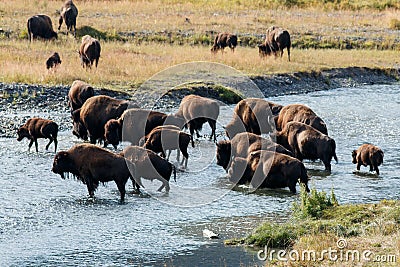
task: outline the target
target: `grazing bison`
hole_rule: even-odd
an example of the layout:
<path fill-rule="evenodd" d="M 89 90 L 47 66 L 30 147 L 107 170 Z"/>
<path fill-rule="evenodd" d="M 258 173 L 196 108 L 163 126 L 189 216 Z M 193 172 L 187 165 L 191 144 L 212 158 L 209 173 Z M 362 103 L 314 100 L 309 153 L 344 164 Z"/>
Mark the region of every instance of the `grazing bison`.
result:
<path fill-rule="evenodd" d="M 217 165 L 221 166 L 227 171 L 229 168 L 232 161 L 235 157 L 239 157 L 246 158 L 251 152 L 259 150 L 265 150 L 272 151 L 289 155 L 289 156 L 293 156 L 292 152 L 280 145 L 268 139 L 252 133 L 244 132 L 236 135 L 231 140 L 223 141 L 219 141 L 217 144 L 217 150 L 216 155 L 217 161 Z"/>
<path fill-rule="evenodd" d="M 91 144 L 80 144 L 74 146 L 67 151 L 61 151 L 57 153 L 54 159 L 52 170 L 55 173 L 60 175 L 65 180 L 65 173 L 70 173 L 85 184 L 86 184 L 90 197 L 94 197 L 94 193 L 100 183 L 115 181 L 116 184 L 120 193 L 120 203 L 124 202 L 125 192 L 125 185 L 128 179 L 132 177 L 130 170 L 135 171 L 135 166 L 120 155 L 111 152 L 107 150 Z M 142 186 L 140 179 L 135 179 L 139 186 Z"/>
<path fill-rule="evenodd" d="M 88 99 L 93 96 L 94 96 L 94 91 L 93 87 L 86 83 L 80 80 L 75 80 L 72 84 L 68 94 L 68 105 L 72 111 L 76 110 L 82 107 L 83 103 Z"/>
<path fill-rule="evenodd" d="M 237 36 L 229 33 L 220 33 L 215 37 L 214 42 L 210 52 L 215 53 L 217 53 L 219 49 L 223 53 L 225 47 L 229 47 L 230 48 L 232 52 L 234 52 L 236 45 L 237 47 L 238 40 Z"/>
<path fill-rule="evenodd" d="M 116 119 L 120 117 L 127 108 L 129 104 L 129 102 L 125 100 L 120 100 L 107 96 L 101 95 L 91 97 L 84 102 L 81 108 L 76 110 L 72 113 L 74 125 L 74 131 L 78 133 L 80 132 L 79 129 L 87 129 L 87 135 L 89 138 L 91 143 L 95 144 L 97 140 L 104 141 L 104 127 L 107 122 L 111 119 Z"/>
<path fill-rule="evenodd" d="M 53 29 L 51 18 L 46 15 L 36 15 L 31 17 L 30 17 L 27 22 L 28 34 L 29 40 L 32 41 L 38 38 L 39 37 L 45 39 L 53 39 L 53 38 L 57 39 L 58 35 L 57 34 Z"/>
<path fill-rule="evenodd" d="M 269 46 L 270 49 L 277 57 L 279 50 L 281 58 L 283 55 L 283 51 L 286 47 L 288 55 L 288 61 L 290 61 L 290 52 L 291 44 L 290 35 L 288 31 L 278 27 L 272 26 L 266 30 L 266 38 L 264 43 L 265 47 Z"/>
<path fill-rule="evenodd" d="M 97 68 L 99 57 L 100 59 L 100 55 L 101 49 L 100 42 L 96 39 L 88 35 L 86 35 L 82 37 L 82 42 L 80 48 L 78 52 L 81 60 L 81 63 L 82 67 L 91 68 L 93 64 L 94 61 L 95 63 L 95 67 Z"/>
<path fill-rule="evenodd" d="M 138 179 L 142 178 L 152 180 L 156 179 L 161 181 L 164 184 L 157 190 L 160 191 L 165 187 L 167 193 L 170 189 L 169 183 L 172 172 L 174 172 L 174 179 L 176 182 L 176 170 L 174 165 L 169 162 L 152 151 L 138 146 L 127 146 L 120 154 L 130 161 L 135 164 L 135 170 L 134 177 Z M 134 189 L 137 185 L 134 180 Z"/>
<path fill-rule="evenodd" d="M 248 98 L 243 100 L 242 100 L 235 106 L 234 111 L 234 116 L 230 123 L 225 127 L 226 135 L 231 139 L 238 133 L 247 131 L 252 133 L 259 134 L 273 132 L 275 129 L 274 120 L 274 116 L 278 115 L 283 106 L 272 102 L 267 101 L 263 99 L 253 98 Z"/>
<path fill-rule="evenodd" d="M 187 168 L 188 159 L 189 155 L 187 151 L 189 144 L 191 140 L 191 136 L 185 132 L 173 129 L 167 128 L 162 128 L 164 129 L 159 129 L 151 131 L 143 147 L 149 149 L 157 153 L 161 153 L 165 159 L 165 151 L 170 150 L 174 150 L 178 149 L 182 153 L 183 157 L 181 164 L 182 166 L 184 163 L 184 167 Z M 194 147 L 194 143 L 192 141 L 192 147 Z"/>
<path fill-rule="evenodd" d="M 129 141 L 133 145 L 139 144 L 139 140 L 144 136 L 150 133 L 155 127 L 163 125 L 167 119 L 169 115 L 161 112 L 136 108 L 132 108 L 124 111 L 124 112 L 118 120 L 112 119 L 107 122 L 104 129 L 105 135 L 106 144 L 112 144 L 115 149 L 121 140 L 122 142 L 122 134 L 124 137 L 124 141 Z"/>
<path fill-rule="evenodd" d="M 281 188 L 288 187 L 292 193 L 296 193 L 296 185 L 298 181 L 305 186 L 306 191 L 309 192 L 308 183 L 308 177 L 306 169 L 303 163 L 297 159 L 284 154 L 267 151 L 256 151 L 251 153 L 245 158 L 235 158 L 229 170 L 228 176 L 231 181 L 240 184 L 250 183 L 253 188 Z"/>
<path fill-rule="evenodd" d="M 300 160 L 306 159 L 315 160 L 320 159 L 324 164 L 327 171 L 331 172 L 331 164 L 332 156 L 337 162 L 338 160 L 335 152 L 336 148 L 336 143 L 333 139 L 308 125 L 300 122 L 290 122 L 286 124 L 284 129 L 276 134 L 277 143 L 292 151 L 295 157 Z"/>
<path fill-rule="evenodd" d="M 369 165 L 370 167 L 370 172 L 374 171 L 375 170 L 377 175 L 379 175 L 379 171 L 378 166 L 382 164 L 384 155 L 383 151 L 378 147 L 374 145 L 370 144 L 362 144 L 357 150 L 353 150 L 352 153 L 352 162 L 353 164 L 357 164 L 357 169 L 359 172 L 361 165 L 365 166 L 365 167 Z"/>
<path fill-rule="evenodd" d="M 301 122 L 311 126 L 322 133 L 328 135 L 327 127 L 324 121 L 318 116 L 316 114 L 312 109 L 304 105 L 300 104 L 291 104 L 282 108 L 276 120 L 276 126 L 277 130 L 283 129 L 288 122 L 292 121 Z"/>
<path fill-rule="evenodd" d="M 262 59 L 263 58 L 267 56 L 271 55 L 272 51 L 270 47 L 264 43 L 265 44 L 259 44 L 258 47 L 259 51 L 259 55 Z"/>
<path fill-rule="evenodd" d="M 20 141 L 25 137 L 30 140 L 28 152 L 32 146 L 35 142 L 36 152 L 38 152 L 38 147 L 37 138 L 45 138 L 50 140 L 46 147 L 47 151 L 50 145 L 54 141 L 55 152 L 56 152 L 58 143 L 57 139 L 58 131 L 58 125 L 54 121 L 40 118 L 30 118 L 27 122 L 18 129 L 17 134 L 18 135 L 17 140 Z"/>
<path fill-rule="evenodd" d="M 58 65 L 62 63 L 62 62 L 58 53 L 56 52 L 55 52 L 47 59 L 46 64 L 46 68 L 49 69 L 54 68 Z"/>
<path fill-rule="evenodd" d="M 187 95 L 181 101 L 179 109 L 175 115 L 177 117 L 183 118 L 185 122 L 185 127 L 189 127 L 190 132 L 193 143 L 193 135 L 195 130 L 198 138 L 200 137 L 199 132 L 202 128 L 202 125 L 207 122 L 210 125 L 212 132 L 210 136 L 210 141 L 213 137 L 216 142 L 216 122 L 220 112 L 219 105 L 217 101 L 209 98 L 203 97 L 196 95 Z"/>
<path fill-rule="evenodd" d="M 73 0 L 66 0 L 64 4 L 61 9 L 59 21 L 59 25 L 58 29 L 59 31 L 61 27 L 64 20 L 67 27 L 67 35 L 74 27 L 74 37 L 76 37 L 76 19 L 78 14 L 78 10 L 72 1 Z"/>

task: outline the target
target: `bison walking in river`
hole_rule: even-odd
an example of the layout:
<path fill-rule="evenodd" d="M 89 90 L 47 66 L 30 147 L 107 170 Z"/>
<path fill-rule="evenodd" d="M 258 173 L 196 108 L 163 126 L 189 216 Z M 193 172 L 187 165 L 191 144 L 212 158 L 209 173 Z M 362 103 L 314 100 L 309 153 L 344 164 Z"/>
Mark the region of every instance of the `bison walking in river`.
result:
<path fill-rule="evenodd" d="M 378 147 L 374 145 L 370 144 L 362 144 L 357 150 L 353 150 L 352 153 L 352 162 L 353 164 L 357 164 L 357 169 L 359 172 L 361 165 L 366 166 L 370 165 L 370 172 L 374 171 L 375 170 L 377 175 L 379 175 L 379 171 L 378 166 L 382 164 L 384 155 L 383 151 Z"/>
<path fill-rule="evenodd" d="M 52 142 L 54 142 L 55 152 L 56 152 L 58 143 L 57 139 L 58 131 L 58 125 L 54 121 L 46 119 L 38 118 L 31 118 L 23 125 L 18 129 L 17 133 L 18 137 L 17 136 L 17 141 L 21 141 L 25 137 L 30 140 L 28 151 L 35 142 L 36 152 L 38 152 L 38 147 L 37 138 L 45 138 L 50 140 L 46 147 L 46 151 Z"/>

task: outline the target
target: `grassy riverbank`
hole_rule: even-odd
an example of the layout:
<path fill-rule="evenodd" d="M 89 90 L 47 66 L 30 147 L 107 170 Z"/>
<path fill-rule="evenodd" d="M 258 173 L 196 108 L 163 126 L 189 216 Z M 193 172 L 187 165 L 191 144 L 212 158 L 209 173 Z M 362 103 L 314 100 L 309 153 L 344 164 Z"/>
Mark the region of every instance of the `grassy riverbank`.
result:
<path fill-rule="evenodd" d="M 317 192 L 314 188 L 309 195 L 302 189 L 299 202 L 294 204 L 292 217 L 288 221 L 281 223 L 266 222 L 260 226 L 250 235 L 245 238 L 225 241 L 229 245 L 240 243 L 262 249 L 263 251 L 260 255 L 268 259 L 266 265 L 272 264 L 284 266 L 287 262 L 278 259 L 277 253 L 280 249 L 284 251 L 281 256 L 289 260 L 292 266 L 343 266 L 343 263 L 347 266 L 383 266 L 397 266 L 400 261 L 400 202 L 393 200 L 385 200 L 375 204 L 356 204 L 338 205 L 333 191 L 329 197 L 325 192 Z M 337 254 L 321 254 L 330 249 L 336 250 Z M 336 260 L 335 255 L 345 255 Z M 364 252 L 368 260 L 362 258 Z M 274 249 L 275 253 L 270 251 Z"/>
<path fill-rule="evenodd" d="M 354 67 L 352 66 L 386 69 L 399 67 L 398 55 L 400 48 L 400 40 L 398 36 L 400 9 L 398 1 L 334 1 L 321 5 L 319 1 L 296 0 L 288 1 L 257 1 L 253 0 L 239 1 L 180 1 L 176 0 L 132 1 L 111 1 L 106 4 L 102 1 L 76 1 L 79 11 L 77 23 L 79 36 L 89 32 L 101 39 L 102 51 L 98 69 L 86 71 L 82 69 L 76 52 L 81 41 L 65 35 L 65 24 L 61 29 L 58 40 L 49 42 L 38 41 L 30 44 L 27 38 L 26 21 L 30 16 L 41 13 L 48 14 L 52 19 L 54 28 L 58 27 L 58 11 L 62 1 L 40 1 L 32 2 L 24 0 L 5 1 L 1 2 L 0 13 L 2 17 L 0 36 L 0 54 L 1 82 L 18 82 L 32 84 L 71 84 L 74 79 L 82 79 L 98 87 L 123 90 L 136 87 L 156 73 L 164 69 L 180 63 L 196 61 L 212 61 L 228 65 L 250 75 L 257 75 L 319 71 L 324 69 Z M 263 42 L 266 27 L 277 25 L 287 28 L 291 34 L 293 45 L 291 62 L 287 62 L 286 52 L 283 59 L 259 59 L 256 44 Z M 241 42 L 235 53 L 211 55 L 210 48 L 215 32 L 228 31 L 237 33 Z M 56 72 L 48 72 L 45 67 L 45 61 L 55 51 L 59 52 L 63 62 Z"/>

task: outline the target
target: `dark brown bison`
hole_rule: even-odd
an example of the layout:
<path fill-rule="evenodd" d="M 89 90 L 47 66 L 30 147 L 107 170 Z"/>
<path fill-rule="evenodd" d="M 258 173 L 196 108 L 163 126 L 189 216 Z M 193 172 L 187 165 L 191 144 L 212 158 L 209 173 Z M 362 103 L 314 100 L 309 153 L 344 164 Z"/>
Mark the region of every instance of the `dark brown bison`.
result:
<path fill-rule="evenodd" d="M 81 108 L 84 102 L 91 97 L 94 96 L 94 91 L 93 87 L 86 83 L 80 80 L 75 80 L 72 84 L 68 94 L 68 106 L 70 107 L 71 111 Z"/>
<path fill-rule="evenodd" d="M 182 100 L 180 104 L 179 109 L 175 115 L 176 116 L 184 119 L 185 123 L 185 127 L 189 128 L 191 136 L 193 143 L 193 135 L 196 130 L 197 137 L 200 137 L 199 132 L 202 128 L 202 125 L 207 122 L 210 125 L 212 132 L 210 136 L 210 141 L 213 137 L 216 142 L 216 122 L 218 118 L 220 110 L 219 109 L 219 105 L 217 101 L 209 98 L 203 97 L 196 95 L 186 95 Z"/>
<path fill-rule="evenodd" d="M 65 174 L 70 173 L 85 184 L 86 184 L 90 197 L 94 197 L 94 193 L 100 183 L 115 181 L 116 184 L 120 193 L 120 202 L 124 202 L 125 194 L 125 185 L 128 179 L 132 177 L 130 170 L 135 171 L 135 166 L 120 155 L 111 152 L 107 150 L 91 144 L 80 144 L 74 146 L 67 151 L 61 151 L 56 154 L 53 163 L 52 171 L 65 179 Z M 135 180 L 139 186 L 142 186 L 139 178 Z"/>
<path fill-rule="evenodd" d="M 45 39 L 53 39 L 53 38 L 57 39 L 58 35 L 57 34 L 53 29 L 51 18 L 46 15 L 36 15 L 31 17 L 30 17 L 27 22 L 28 34 L 29 40 L 32 41 L 38 38 L 39 37 Z"/>
<path fill-rule="evenodd" d="M 258 45 L 259 55 L 262 59 L 263 58 L 267 56 L 271 55 L 272 51 L 269 46 L 264 43 L 265 44 L 260 44 Z"/>
<path fill-rule="evenodd" d="M 217 165 L 221 166 L 227 171 L 229 168 L 232 161 L 235 157 L 239 157 L 246 158 L 251 152 L 259 150 L 267 150 L 285 154 L 293 157 L 293 153 L 284 147 L 276 143 L 271 140 L 252 133 L 244 132 L 236 135 L 231 140 L 223 141 L 219 141 L 217 144 L 217 150 L 216 155 L 217 161 Z"/>
<path fill-rule="evenodd" d="M 283 106 L 272 102 L 267 101 L 263 99 L 255 98 L 248 98 L 243 100 L 242 100 L 235 106 L 234 111 L 233 118 L 229 124 L 225 128 L 227 136 L 231 139 L 237 134 L 245 131 L 257 134 L 268 133 L 275 131 L 274 116 L 278 115 Z"/>
<path fill-rule="evenodd" d="M 87 99 L 80 109 L 78 109 L 72 112 L 73 121 L 74 125 L 74 133 L 84 132 L 85 128 L 91 143 L 95 144 L 97 140 L 102 141 L 104 140 L 104 127 L 107 122 L 111 119 L 116 119 L 120 117 L 127 108 L 129 104 L 129 102 L 125 100 L 119 100 L 108 96 L 102 95 L 97 95 L 99 96 L 94 96 Z"/>
<path fill-rule="evenodd" d="M 284 129 L 276 134 L 277 143 L 292 151 L 295 157 L 300 160 L 306 159 L 315 160 L 320 159 L 324 164 L 327 171 L 331 172 L 331 164 L 332 156 L 337 162 L 338 160 L 335 152 L 336 148 L 336 143 L 333 139 L 308 125 L 300 122 L 290 122 L 286 124 Z"/>
<path fill-rule="evenodd" d="M 309 192 L 308 183 L 308 177 L 306 169 L 303 163 L 297 159 L 284 154 L 267 151 L 256 151 L 249 154 L 247 158 L 242 158 L 238 157 L 234 159 L 228 173 L 228 176 L 231 181 L 238 184 L 243 184 L 250 183 L 253 188 L 282 188 L 289 187 L 291 192 L 296 193 L 296 185 L 298 181 L 305 186 L 306 191 Z"/>
<path fill-rule="evenodd" d="M 270 50 L 277 56 L 279 51 L 281 58 L 283 55 L 283 51 L 286 47 L 288 55 L 288 61 L 290 61 L 290 54 L 291 42 L 290 35 L 288 31 L 278 27 L 272 26 L 266 30 L 266 38 L 264 43 L 265 47 L 269 46 Z"/>
<path fill-rule="evenodd" d="M 141 138 L 146 135 L 150 133 L 155 127 L 163 125 L 167 119 L 169 115 L 161 112 L 143 109 L 133 108 L 124 111 L 124 112 L 118 120 L 112 119 L 107 122 L 104 129 L 105 135 L 106 144 L 111 144 L 116 148 L 120 141 L 129 141 L 133 145 L 138 145 Z M 122 136 L 124 136 L 124 140 L 122 140 Z"/>
<path fill-rule="evenodd" d="M 215 37 L 214 42 L 210 52 L 215 53 L 217 53 L 219 49 L 223 53 L 225 47 L 229 47 L 230 48 L 232 52 L 234 52 L 236 45 L 237 47 L 238 40 L 237 36 L 229 33 L 220 33 Z"/>
<path fill-rule="evenodd" d="M 282 108 L 276 120 L 276 126 L 277 130 L 283 129 L 288 122 L 292 121 L 301 122 L 311 126 L 322 133 L 328 135 L 327 127 L 324 121 L 318 116 L 316 114 L 312 109 L 304 105 L 300 104 L 291 104 Z"/>
<path fill-rule="evenodd" d="M 135 172 L 133 176 L 137 179 L 142 178 L 152 180 L 156 179 L 161 181 L 164 184 L 157 190 L 160 191 L 165 187 L 167 193 L 170 189 L 169 183 L 172 172 L 174 173 L 174 179 L 176 182 L 176 170 L 174 165 L 169 162 L 152 151 L 138 146 L 127 146 L 120 154 L 130 161 L 135 164 Z M 134 187 L 138 187 L 134 180 Z"/>
<path fill-rule="evenodd" d="M 67 27 L 67 36 L 72 29 L 73 27 L 74 33 L 73 32 L 75 38 L 76 36 L 76 19 L 78 14 L 78 10 L 72 1 L 73 0 L 67 0 L 62 7 L 60 12 L 59 25 L 58 29 L 59 31 L 61 27 L 63 22 L 64 21 Z"/>
<path fill-rule="evenodd" d="M 55 52 L 47 59 L 46 64 L 46 68 L 49 69 L 54 68 L 62 63 L 61 59 L 58 53 L 56 52 Z"/>
<path fill-rule="evenodd" d="M 382 164 L 384 155 L 383 151 L 378 147 L 374 145 L 370 144 L 362 144 L 357 150 L 353 150 L 352 153 L 352 162 L 353 164 L 357 164 L 357 169 L 359 172 L 361 165 L 365 166 L 365 167 L 369 165 L 370 167 L 370 172 L 374 171 L 375 170 L 377 175 L 379 175 L 379 171 L 378 166 Z"/>
<path fill-rule="evenodd" d="M 100 55 L 101 49 L 100 42 L 96 39 L 88 35 L 86 35 L 82 37 L 82 42 L 79 50 L 79 54 L 81 61 L 81 63 L 82 67 L 91 68 L 94 62 L 95 62 L 95 67 L 97 68 L 99 57 L 100 59 Z"/>
<path fill-rule="evenodd" d="M 182 153 L 183 157 L 181 164 L 186 168 L 187 168 L 188 159 L 189 155 L 187 151 L 189 144 L 191 140 L 191 136 L 183 131 L 179 131 L 174 129 L 166 128 L 162 128 L 164 129 L 159 129 L 151 131 L 143 147 L 151 150 L 156 153 L 161 153 L 165 159 L 165 152 L 168 150 L 178 150 Z M 192 141 L 192 147 L 194 147 L 194 143 Z"/>
<path fill-rule="evenodd" d="M 54 121 L 46 119 L 38 118 L 30 118 L 27 122 L 18 129 L 17 134 L 18 135 L 17 140 L 20 141 L 25 137 L 30 140 L 28 151 L 35 142 L 36 152 L 38 152 L 38 147 L 37 138 L 45 138 L 50 140 L 46 147 L 47 151 L 52 142 L 54 142 L 55 152 L 56 152 L 58 143 L 57 139 L 58 131 L 58 125 Z"/>

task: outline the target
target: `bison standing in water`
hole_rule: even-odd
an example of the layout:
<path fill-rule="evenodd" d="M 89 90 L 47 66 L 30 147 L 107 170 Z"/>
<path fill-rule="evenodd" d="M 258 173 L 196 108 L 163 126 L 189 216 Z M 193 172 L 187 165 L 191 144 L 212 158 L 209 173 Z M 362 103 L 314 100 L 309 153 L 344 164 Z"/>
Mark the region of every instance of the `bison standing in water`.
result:
<path fill-rule="evenodd" d="M 357 150 L 353 150 L 352 153 L 352 162 L 353 164 L 357 164 L 357 169 L 359 172 L 361 165 L 365 166 L 365 167 L 369 165 L 370 167 L 370 172 L 374 171 L 375 170 L 377 175 L 379 175 L 379 171 L 378 166 L 382 164 L 384 155 L 383 151 L 378 147 L 374 145 L 370 144 L 362 144 Z"/>
<path fill-rule="evenodd" d="M 225 47 L 229 47 L 233 53 L 238 42 L 237 36 L 229 33 L 220 33 L 215 37 L 214 42 L 210 52 L 215 53 L 217 53 L 219 49 L 223 53 Z"/>
<path fill-rule="evenodd" d="M 68 93 L 68 105 L 72 111 L 76 110 L 82 107 L 86 100 L 93 96 L 94 96 L 94 91 L 93 87 L 86 83 L 80 80 L 75 80 L 72 84 L 70 89 Z"/>
<path fill-rule="evenodd" d="M 85 184 L 86 184 L 88 191 L 90 197 L 94 197 L 94 193 L 100 183 L 115 181 L 116 184 L 120 193 L 120 203 L 124 202 L 125 194 L 125 185 L 128 179 L 132 177 L 130 170 L 135 171 L 135 166 L 124 158 L 123 156 L 113 153 L 105 149 L 89 144 L 79 144 L 66 151 L 61 151 L 56 154 L 53 163 L 52 171 L 65 179 L 65 174 L 70 173 Z M 136 183 L 141 186 L 140 180 L 136 180 Z"/>
<path fill-rule="evenodd" d="M 86 35 L 82 37 L 82 42 L 80 48 L 78 52 L 81 60 L 81 63 L 82 67 L 91 68 L 94 62 L 95 62 L 95 67 L 97 68 L 99 58 L 100 58 L 101 49 L 100 42 L 96 39 L 90 36 L 90 35 Z"/>
<path fill-rule="evenodd" d="M 59 25 L 58 29 L 59 31 L 61 27 L 64 20 L 67 27 L 67 36 L 70 30 L 71 32 L 73 27 L 74 29 L 74 37 L 76 37 L 76 19 L 78 14 L 78 10 L 72 1 L 73 0 L 67 0 L 61 9 L 59 21 Z"/>
<path fill-rule="evenodd" d="M 23 125 L 18 129 L 17 133 L 18 137 L 17 136 L 17 141 L 21 141 L 25 137 L 30 140 L 28 151 L 35 142 L 36 152 L 38 152 L 38 147 L 37 138 L 45 138 L 50 140 L 46 147 L 47 151 L 50 145 L 54 141 L 55 152 L 56 152 L 58 143 L 57 139 L 58 131 L 58 125 L 54 121 L 40 118 L 31 118 Z"/>
<path fill-rule="evenodd" d="M 46 15 L 36 15 L 31 17 L 30 17 L 27 22 L 28 34 L 29 40 L 32 41 L 38 38 L 39 37 L 45 39 L 53 39 L 53 38 L 57 39 L 58 35 L 57 34 L 53 29 L 51 18 Z"/>
<path fill-rule="evenodd" d="M 308 183 L 308 177 L 306 169 L 303 163 L 297 159 L 284 154 L 261 150 L 250 153 L 246 158 L 238 157 L 234 159 L 228 173 L 230 181 L 240 184 L 244 184 L 250 182 L 253 188 L 281 188 L 288 187 L 292 193 L 296 193 L 296 186 L 297 182 L 304 184 L 306 191 L 309 192 Z"/>
<path fill-rule="evenodd" d="M 266 30 L 266 38 L 264 43 L 265 47 L 268 46 L 270 51 L 271 51 L 277 56 L 279 51 L 281 58 L 283 55 L 283 51 L 286 47 L 288 55 L 288 61 L 290 61 L 290 54 L 291 42 L 290 35 L 288 31 L 278 27 L 272 26 Z"/>
<path fill-rule="evenodd" d="M 80 109 L 75 110 L 72 114 L 74 123 L 74 133 L 83 133 L 87 132 L 87 136 L 89 137 L 92 144 L 95 144 L 97 140 L 104 141 L 104 127 L 107 122 L 111 119 L 116 119 L 120 117 L 127 108 L 129 104 L 129 102 L 125 100 L 119 100 L 108 96 L 102 95 L 97 95 L 99 96 L 94 96 L 87 99 Z"/>
<path fill-rule="evenodd" d="M 320 159 L 324 163 L 326 171 L 331 172 L 331 164 L 332 156 L 336 161 L 338 161 L 335 150 L 336 150 L 336 143 L 333 139 L 310 126 L 303 123 L 293 121 L 286 124 L 284 129 L 276 134 L 277 143 L 292 151 L 295 157 L 301 161 L 305 159 L 315 160 Z"/>
<path fill-rule="evenodd" d="M 263 99 L 253 98 L 242 99 L 235 107 L 234 110 L 234 116 L 230 123 L 225 127 L 226 135 L 231 139 L 237 134 L 241 132 L 249 132 L 260 135 L 260 134 L 273 132 L 275 129 L 274 120 L 274 116 L 278 115 L 283 106 L 272 102 L 267 101 Z"/>

